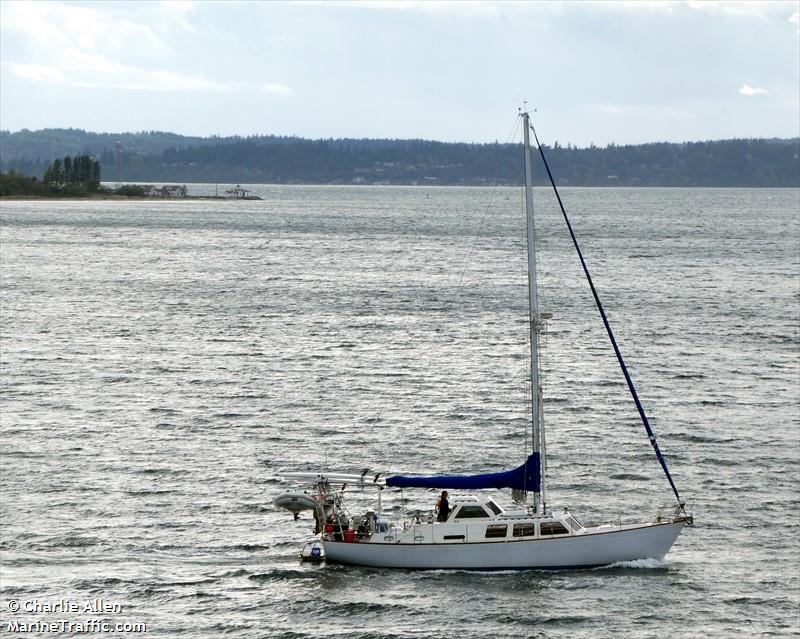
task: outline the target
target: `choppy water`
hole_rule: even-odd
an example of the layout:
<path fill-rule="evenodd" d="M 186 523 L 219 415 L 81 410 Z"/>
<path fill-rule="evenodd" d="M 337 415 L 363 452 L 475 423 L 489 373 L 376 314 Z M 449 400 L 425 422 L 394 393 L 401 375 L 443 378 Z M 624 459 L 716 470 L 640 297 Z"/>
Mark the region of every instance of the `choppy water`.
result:
<path fill-rule="evenodd" d="M 798 191 L 786 190 L 566 189 L 564 198 L 679 489 L 695 503 L 696 527 L 683 533 L 667 560 L 581 572 L 522 573 L 400 572 L 299 564 L 298 545 L 311 534 L 308 516 L 296 523 L 271 502 L 286 487 L 272 478 L 276 469 L 315 469 L 325 464 L 343 471 L 488 472 L 520 463 L 526 421 L 524 263 L 519 190 L 260 186 L 261 202 L 4 202 L 0 205 L 2 310 L 2 573 L 1 622 L 93 618 L 147 624 L 147 636 L 324 637 L 783 637 L 800 635 L 800 456 Z M 634 521 L 670 501 L 670 491 L 637 420 L 549 194 L 540 191 L 540 250 L 542 309 L 553 313 L 545 352 L 550 504 L 567 505 L 586 521 Z M 25 602 L 90 601 L 99 597 L 122 609 L 110 614 L 26 613 Z M 430 508 L 434 496 L 422 491 L 409 505 Z"/>

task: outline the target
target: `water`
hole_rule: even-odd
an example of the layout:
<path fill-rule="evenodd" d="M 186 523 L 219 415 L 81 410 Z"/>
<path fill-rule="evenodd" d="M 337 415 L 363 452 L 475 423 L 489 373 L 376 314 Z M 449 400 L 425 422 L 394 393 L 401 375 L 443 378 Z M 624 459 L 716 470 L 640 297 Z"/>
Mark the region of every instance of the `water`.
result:
<path fill-rule="evenodd" d="M 685 530 L 665 562 L 648 561 L 583 572 L 398 572 L 300 564 L 296 553 L 312 531 L 308 515 L 295 522 L 271 503 L 287 486 L 273 478 L 277 469 L 310 470 L 327 465 L 343 471 L 485 472 L 518 466 L 524 453 L 526 422 L 525 288 L 520 191 L 512 189 L 301 187 L 253 186 L 264 201 L 10 201 L 0 204 L 2 285 L 2 589 L 0 622 L 93 619 L 146 624 L 146 636 L 321 637 L 527 637 L 800 636 L 800 584 L 798 282 L 798 191 L 788 190 L 566 189 L 563 194 L 613 325 L 683 497 L 695 501 L 696 528 Z M 571 507 L 586 522 L 636 521 L 672 498 L 618 371 L 550 194 L 541 190 L 538 196 L 542 310 L 552 312 L 544 356 L 550 504 Z M 119 609 L 105 614 L 26 611 L 24 606 L 68 600 L 82 605 L 99 597 Z M 406 506 L 431 508 L 435 495 L 419 490 Z M 399 499 L 387 495 L 385 505 L 399 519 Z"/>

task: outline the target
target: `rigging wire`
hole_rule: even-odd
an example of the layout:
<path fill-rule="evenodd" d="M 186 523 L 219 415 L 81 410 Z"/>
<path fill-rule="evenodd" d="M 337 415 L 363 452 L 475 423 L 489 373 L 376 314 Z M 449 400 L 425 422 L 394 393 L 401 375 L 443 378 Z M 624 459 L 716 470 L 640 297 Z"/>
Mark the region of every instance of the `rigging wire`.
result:
<path fill-rule="evenodd" d="M 464 276 L 471 263 L 471 256 L 475 249 L 479 235 L 489 211 L 492 207 L 493 201 L 499 187 L 495 183 L 489 195 L 489 199 L 476 226 L 475 234 L 472 238 L 472 243 L 464 260 L 464 265 L 455 288 L 457 289 L 461 288 Z M 506 137 L 504 144 L 508 144 L 510 140 L 514 137 L 519 127 L 519 118 L 517 118 Z M 463 228 L 474 216 L 474 212 L 468 215 L 459 228 Z"/>
<path fill-rule="evenodd" d="M 680 506 L 684 506 L 657 441 L 624 360 L 623 356 L 615 338 L 604 308 L 593 282 L 592 278 L 567 214 L 544 152 L 533 125 L 530 126 L 541 157 L 573 243 L 576 250 L 596 304 L 631 394 L 657 458 L 662 467 Z"/>
<path fill-rule="evenodd" d="M 463 266 L 455 286 L 456 293 L 464 287 L 464 277 L 471 264 L 471 257 L 474 252 L 486 219 L 493 205 L 494 200 L 499 188 L 499 184 L 494 184 L 489 194 L 487 204 L 481 208 L 475 207 L 461 218 L 455 229 L 455 234 L 459 235 L 460 231 L 472 223 L 476 215 L 480 210 L 480 216 L 476 225 L 476 229 L 470 240 L 469 250 L 463 261 Z M 506 136 L 504 144 L 508 144 L 517 133 L 520 126 L 519 118 L 515 118 L 514 123 Z M 371 422 L 373 432 L 388 404 L 384 403 L 376 415 L 365 420 Z M 418 302 L 421 296 L 418 292 L 414 297 Z M 354 426 L 361 420 L 357 419 L 352 422 Z"/>

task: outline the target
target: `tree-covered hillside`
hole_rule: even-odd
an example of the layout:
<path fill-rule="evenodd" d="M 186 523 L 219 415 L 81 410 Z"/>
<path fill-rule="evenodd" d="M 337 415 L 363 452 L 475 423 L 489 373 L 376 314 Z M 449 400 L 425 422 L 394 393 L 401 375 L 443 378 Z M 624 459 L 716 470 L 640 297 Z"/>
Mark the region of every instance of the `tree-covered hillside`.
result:
<path fill-rule="evenodd" d="M 0 171 L 14 170 L 31 175 L 42 175 L 54 158 L 69 154 L 91 154 L 101 161 L 106 181 L 362 184 L 426 184 L 449 185 L 519 184 L 521 173 L 521 147 L 517 144 L 481 144 L 447 143 L 424 140 L 333 139 L 319 140 L 272 136 L 191 138 L 163 132 L 99 134 L 72 129 L 53 129 L 38 131 L 0 132 Z M 555 175 L 561 184 L 580 186 L 717 186 L 800 187 L 800 139 L 789 140 L 744 139 L 683 143 L 654 143 L 637 145 L 579 148 L 557 144 L 545 148 Z M 534 167 L 538 183 L 544 183 L 543 166 Z"/>

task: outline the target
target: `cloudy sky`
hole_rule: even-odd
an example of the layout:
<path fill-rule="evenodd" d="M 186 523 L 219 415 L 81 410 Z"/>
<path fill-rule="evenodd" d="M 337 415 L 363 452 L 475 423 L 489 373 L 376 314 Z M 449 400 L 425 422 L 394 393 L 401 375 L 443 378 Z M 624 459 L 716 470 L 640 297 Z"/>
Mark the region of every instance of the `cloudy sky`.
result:
<path fill-rule="evenodd" d="M 480 142 L 506 139 L 522 99 L 537 110 L 536 124 L 543 140 L 580 145 L 752 137 L 800 136 L 800 5 L 799 1 L 603 2 L 418 2 L 414 1 L 298 2 L 18 2 L 0 1 L 0 129 L 71 127 L 108 132 L 161 130 L 193 135 L 278 134 L 320 137 L 425 138 Z"/>

